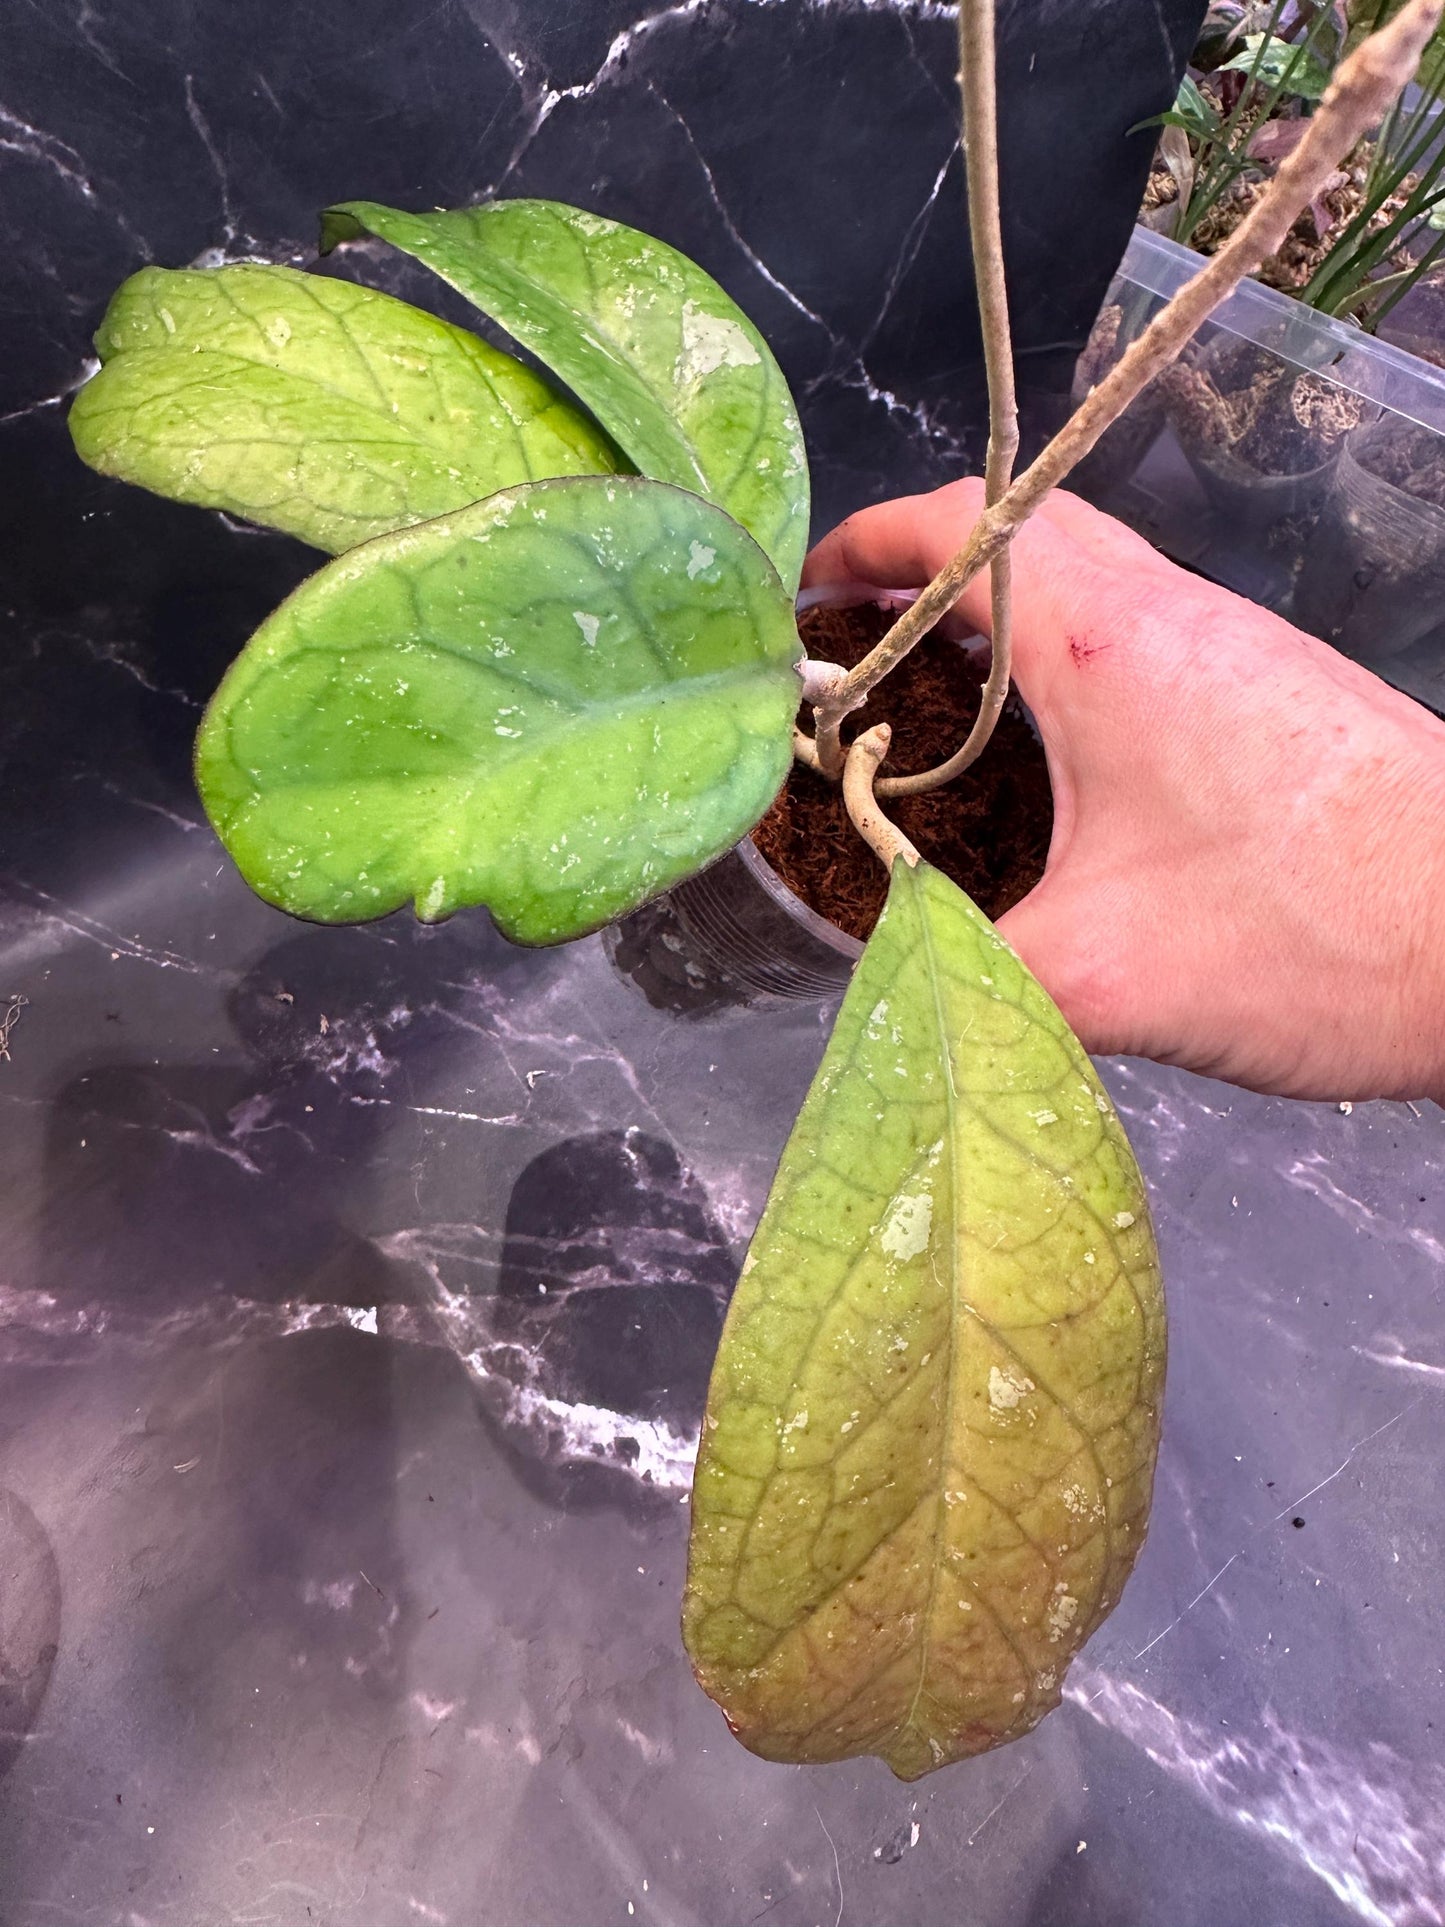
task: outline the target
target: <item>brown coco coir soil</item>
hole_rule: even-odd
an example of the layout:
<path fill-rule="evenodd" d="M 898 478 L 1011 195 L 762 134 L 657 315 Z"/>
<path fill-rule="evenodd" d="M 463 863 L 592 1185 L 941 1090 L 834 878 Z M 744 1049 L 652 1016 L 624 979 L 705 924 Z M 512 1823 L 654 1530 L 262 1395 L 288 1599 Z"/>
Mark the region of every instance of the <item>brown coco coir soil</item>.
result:
<path fill-rule="evenodd" d="M 1024 897 L 1042 875 L 1052 827 L 1052 797 L 1042 748 L 1015 698 L 1010 697 L 985 753 L 965 774 L 935 791 L 891 799 L 884 807 L 928 860 L 958 883 L 992 919 Z M 883 906 L 888 881 L 882 865 L 850 824 L 838 787 L 796 762 L 779 797 L 752 837 L 769 863 L 811 908 L 860 940 L 868 936 Z M 935 634 L 926 637 L 843 726 L 845 742 L 876 721 L 888 721 L 894 729 L 886 773 L 909 773 L 941 763 L 960 746 L 973 722 L 985 673 L 958 645 Z M 872 603 L 845 609 L 821 607 L 803 613 L 799 627 L 808 656 L 853 667 L 891 625 L 892 616 Z M 799 722 L 811 730 L 810 715 Z"/>

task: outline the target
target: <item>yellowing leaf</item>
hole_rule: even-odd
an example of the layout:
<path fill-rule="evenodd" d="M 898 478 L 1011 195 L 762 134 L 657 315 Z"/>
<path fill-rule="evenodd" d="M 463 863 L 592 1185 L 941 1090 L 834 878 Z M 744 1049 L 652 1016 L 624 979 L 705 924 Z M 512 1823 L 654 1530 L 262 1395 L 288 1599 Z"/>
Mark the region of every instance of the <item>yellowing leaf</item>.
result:
<path fill-rule="evenodd" d="M 896 862 L 886 908 L 853 978 L 822 1065 L 791 1136 L 732 1303 L 711 1385 L 696 1478 L 684 1633 L 699 1678 L 745 1744 L 768 1759 L 814 1763 L 876 1752 L 905 1780 L 1023 1734 L 1057 1703 L 1068 1661 L 1116 1601 L 1146 1529 L 1166 1349 L 1163 1298 L 1142 1180 L 1119 1122 L 1084 1052 L 1047 995 L 973 904 L 939 872 Z"/>

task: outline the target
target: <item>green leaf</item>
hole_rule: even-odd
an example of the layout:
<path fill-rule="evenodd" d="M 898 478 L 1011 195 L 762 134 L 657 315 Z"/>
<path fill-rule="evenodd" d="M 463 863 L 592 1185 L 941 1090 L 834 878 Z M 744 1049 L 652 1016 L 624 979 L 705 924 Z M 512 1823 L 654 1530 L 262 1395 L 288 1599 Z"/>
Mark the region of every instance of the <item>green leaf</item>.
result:
<path fill-rule="evenodd" d="M 1051 1001 L 983 916 L 939 871 L 900 862 L 780 1167 L 732 1302 L 713 1375 L 696 1475 L 684 1633 L 697 1673 L 745 1744 L 768 1759 L 815 1763 L 876 1752 L 904 1779 L 1023 1734 L 1058 1702 L 1066 1664 L 1117 1599 L 1145 1530 L 1156 1445 L 1165 1347 L 1163 1299 L 1143 1185 L 1123 1131 L 1087 1057 Z"/>
<path fill-rule="evenodd" d="M 1279 36 L 1254 33 L 1244 36 L 1244 46 L 1233 58 L 1222 64 L 1220 71 L 1235 71 L 1253 75 L 1256 84 L 1305 100 L 1318 100 L 1323 96 L 1331 76 L 1329 66 L 1307 42 L 1293 43 Z"/>
<path fill-rule="evenodd" d="M 1219 133 L 1221 122 L 1219 111 L 1187 72 L 1182 80 L 1173 107 L 1168 111 L 1137 123 L 1128 130 L 1130 134 L 1152 127 L 1177 126 L 1201 139 L 1211 139 Z"/>
<path fill-rule="evenodd" d="M 529 944 L 557 941 L 597 927 L 719 856 L 759 820 L 789 767 L 800 649 L 790 600 L 764 554 L 730 518 L 697 496 L 633 477 L 549 481 L 501 493 L 450 516 L 379 538 L 321 569 L 259 629 L 224 680 L 199 733 L 196 768 L 204 805 L 244 876 L 265 899 L 306 918 L 347 922 L 382 915 L 413 898 L 424 921 L 484 903 L 507 934 Z"/>
<path fill-rule="evenodd" d="M 278 267 L 237 265 L 211 270 L 141 270 L 117 290 L 96 339 L 103 369 L 78 395 L 69 417 L 76 448 L 91 466 L 174 499 L 233 512 L 336 553 L 385 531 L 452 511 L 509 485 L 550 476 L 605 473 L 627 466 L 607 438 L 532 372 L 480 339 L 386 295 L 343 281 Z"/>
<path fill-rule="evenodd" d="M 807 542 L 809 498 L 803 435 L 786 382 L 761 334 L 711 277 L 675 249 L 632 228 L 554 202 L 519 200 L 417 216 L 361 201 L 335 206 L 323 216 L 322 251 L 364 232 L 374 234 L 420 259 L 547 364 L 589 408 L 643 474 L 706 495 L 740 522 L 769 554 L 790 593 L 795 593 Z"/>

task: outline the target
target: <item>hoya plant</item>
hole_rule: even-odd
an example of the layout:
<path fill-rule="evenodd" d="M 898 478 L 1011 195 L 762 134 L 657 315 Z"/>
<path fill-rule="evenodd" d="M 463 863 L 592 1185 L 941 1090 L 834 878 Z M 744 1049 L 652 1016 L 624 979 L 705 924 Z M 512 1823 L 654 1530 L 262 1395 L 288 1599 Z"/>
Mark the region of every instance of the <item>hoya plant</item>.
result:
<path fill-rule="evenodd" d="M 669 245 L 580 209 L 525 199 L 420 216 L 357 201 L 325 213 L 322 250 L 367 235 L 407 252 L 467 298 L 560 384 L 464 330 L 353 282 L 261 264 L 138 273 L 117 292 L 96 339 L 102 365 L 70 414 L 77 449 L 98 470 L 287 532 L 334 556 L 260 626 L 215 693 L 196 742 L 196 782 L 216 831 L 251 886 L 280 909 L 326 923 L 377 917 L 409 905 L 427 922 L 481 904 L 514 941 L 551 944 L 582 936 L 699 870 L 750 832 L 798 757 L 842 785 L 851 820 L 889 870 L 890 889 L 785 1152 L 732 1302 L 710 1388 L 697 1469 L 683 1633 L 696 1671 L 746 1745 L 774 1760 L 825 1761 L 871 1751 L 907 1779 L 1025 1732 L 1058 1700 L 1067 1663 L 1118 1598 L 1145 1530 L 1158 1433 L 1166 1328 L 1145 1188 L 1119 1121 L 1088 1058 L 1044 990 L 973 904 L 889 823 L 879 798 L 949 780 L 982 750 L 1008 685 L 1010 536 L 1244 273 L 1271 252 L 1302 205 L 1408 76 L 1443 0 L 1414 0 L 1340 69 L 1307 134 L 1231 241 L 1153 322 L 1033 464 L 1010 482 L 1016 429 L 998 217 L 991 0 L 960 5 L 972 241 L 988 359 L 991 423 L 986 510 L 966 546 L 855 669 L 804 661 L 793 612 L 808 526 L 808 477 L 797 410 L 767 343 L 717 284 Z M 888 778 L 886 727 L 843 740 L 845 721 L 983 567 L 992 570 L 993 666 L 970 739 L 938 771 Z"/>

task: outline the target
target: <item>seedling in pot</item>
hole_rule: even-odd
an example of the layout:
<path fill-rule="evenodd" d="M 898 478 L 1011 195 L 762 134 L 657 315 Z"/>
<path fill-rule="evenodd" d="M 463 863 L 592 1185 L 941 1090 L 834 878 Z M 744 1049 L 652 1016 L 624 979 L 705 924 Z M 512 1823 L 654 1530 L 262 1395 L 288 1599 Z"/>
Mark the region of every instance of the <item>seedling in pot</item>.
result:
<path fill-rule="evenodd" d="M 118 293 L 98 339 L 104 365 L 71 414 L 80 452 L 106 472 L 282 528 L 338 553 L 259 629 L 221 685 L 199 733 L 196 777 L 213 824 L 253 888 L 285 910 L 329 922 L 377 916 L 411 901 L 425 920 L 481 903 L 519 942 L 580 936 L 701 868 L 757 824 L 796 755 L 842 783 L 851 819 L 890 872 L 889 898 L 846 996 L 742 1270 L 713 1375 L 698 1464 L 684 1629 L 696 1669 L 746 1744 L 773 1759 L 821 1761 L 874 1751 L 906 1778 L 1018 1735 L 1057 1702 L 1068 1661 L 1117 1598 L 1145 1530 L 1164 1360 L 1163 1301 L 1143 1185 L 1120 1124 L 1086 1056 L 1044 991 L 963 893 L 918 857 L 885 815 L 886 796 L 947 781 L 983 750 L 1009 685 L 1009 543 L 1017 528 L 1281 233 L 1410 70 L 1445 0 L 1416 0 L 1339 71 L 1307 135 L 1231 242 L 1151 325 L 1021 478 L 1009 480 L 1016 435 L 998 217 L 990 0 L 960 6 L 973 242 L 987 348 L 991 418 L 986 510 L 965 547 L 859 666 L 802 663 L 792 611 L 807 530 L 807 477 L 796 411 L 767 345 L 716 284 L 672 248 L 580 210 L 527 201 L 419 216 L 355 202 L 327 214 L 324 245 L 370 233 L 438 272 L 564 381 L 574 401 L 477 339 L 368 289 L 264 266 L 138 275 Z M 992 569 L 993 663 L 970 738 L 937 771 L 889 778 L 886 730 L 843 744 L 843 722 L 986 565 Z M 800 688 L 814 709 L 815 733 L 794 733 Z"/>

